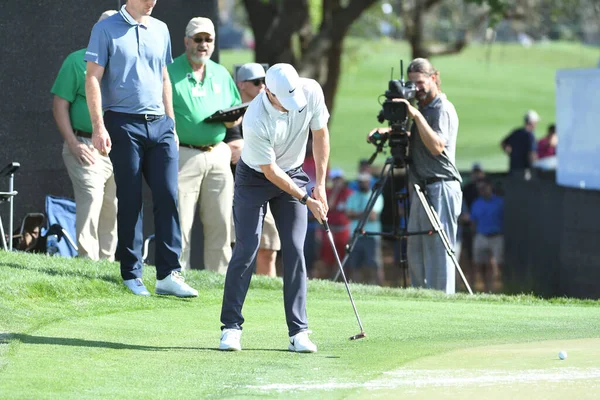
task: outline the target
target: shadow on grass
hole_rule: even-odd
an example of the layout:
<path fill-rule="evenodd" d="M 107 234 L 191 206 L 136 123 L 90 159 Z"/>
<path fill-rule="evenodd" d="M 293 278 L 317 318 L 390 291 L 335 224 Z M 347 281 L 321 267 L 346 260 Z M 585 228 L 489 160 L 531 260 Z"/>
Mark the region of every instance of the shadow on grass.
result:
<path fill-rule="evenodd" d="M 10 342 L 17 341 L 27 344 L 44 345 L 54 345 L 80 347 L 103 348 L 121 350 L 154 351 L 189 350 L 198 351 L 210 351 L 221 352 L 218 348 L 194 347 L 168 346 L 150 346 L 91 340 L 71 338 L 53 337 L 37 336 L 19 333 L 4 333 L 0 335 L 0 344 L 9 344 Z M 288 350 L 278 349 L 244 349 L 244 351 L 250 351 L 289 352 Z"/>
<path fill-rule="evenodd" d="M 43 273 L 52 276 L 73 277 L 77 277 L 86 278 L 92 280 L 97 279 L 105 281 L 111 283 L 121 283 L 122 279 L 116 276 L 108 274 L 95 275 L 83 272 L 80 270 L 75 270 L 61 269 L 50 267 L 31 268 L 25 265 L 13 263 L 0 262 L 0 267 L 7 267 L 15 269 L 24 270 L 34 271 Z"/>

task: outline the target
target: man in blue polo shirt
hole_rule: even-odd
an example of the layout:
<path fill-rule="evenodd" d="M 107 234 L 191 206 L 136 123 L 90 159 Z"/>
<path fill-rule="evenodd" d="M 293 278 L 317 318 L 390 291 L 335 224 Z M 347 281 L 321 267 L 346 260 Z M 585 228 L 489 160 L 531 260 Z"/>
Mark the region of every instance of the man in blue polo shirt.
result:
<path fill-rule="evenodd" d="M 92 123 L 92 143 L 101 154 L 108 154 L 113 164 L 118 200 L 118 252 L 124 284 L 136 295 L 147 296 L 151 295 L 142 282 L 142 175 L 152 191 L 156 234 L 156 293 L 187 297 L 197 296 L 197 291 L 186 284 L 180 272 L 181 235 L 177 208 L 178 150 L 172 103 L 172 92 L 166 65 L 172 62 L 170 38 L 167 26 L 150 15 L 157 1 L 128 0 L 118 13 L 96 24 L 92 31 L 85 57 L 87 62 L 86 95 Z"/>
<path fill-rule="evenodd" d="M 475 275 L 477 268 L 482 275 L 486 292 L 494 292 L 494 279 L 501 269 L 504 259 L 503 221 L 504 215 L 504 199 L 494 194 L 491 182 L 486 177 L 477 183 L 478 190 L 480 195 L 472 204 L 470 216 L 476 232 L 473 245 L 473 259 L 476 267 L 471 269 L 473 274 L 470 281 L 475 282 Z"/>

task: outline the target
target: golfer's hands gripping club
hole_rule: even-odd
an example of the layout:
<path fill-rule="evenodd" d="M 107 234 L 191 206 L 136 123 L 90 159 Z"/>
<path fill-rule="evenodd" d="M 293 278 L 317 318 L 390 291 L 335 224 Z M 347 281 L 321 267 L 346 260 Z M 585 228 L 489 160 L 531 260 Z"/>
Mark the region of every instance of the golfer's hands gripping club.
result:
<path fill-rule="evenodd" d="M 108 132 L 104 126 L 93 130 L 92 139 L 92 144 L 102 155 L 106 156 L 111 152 L 112 143 Z"/>
<path fill-rule="evenodd" d="M 328 211 L 328 206 L 326 194 L 324 187 L 316 186 L 312 190 L 312 195 L 307 200 L 307 206 L 321 225 L 323 221 L 326 220 Z"/>

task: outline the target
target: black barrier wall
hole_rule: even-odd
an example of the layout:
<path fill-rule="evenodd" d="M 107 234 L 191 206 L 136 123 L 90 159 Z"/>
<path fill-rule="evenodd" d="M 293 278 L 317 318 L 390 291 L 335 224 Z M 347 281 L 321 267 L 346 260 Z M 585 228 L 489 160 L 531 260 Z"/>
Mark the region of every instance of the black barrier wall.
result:
<path fill-rule="evenodd" d="M 4 51 L 0 59 L 0 86 L 1 90 L 0 115 L 0 168 L 12 161 L 21 163 L 21 169 L 15 174 L 15 188 L 19 193 L 15 199 L 15 227 L 26 213 L 44 211 L 44 197 L 49 194 L 73 198 L 72 188 L 61 157 L 62 139 L 55 125 L 51 112 L 52 100 L 50 90 L 59 69 L 65 57 L 71 52 L 86 47 L 92 26 L 106 9 L 118 9 L 124 0 L 97 0 L 91 1 L 65 0 L 10 1 L 0 0 L 0 34 Z M 184 52 L 183 40 L 186 23 L 194 16 L 207 16 L 217 22 L 217 0 L 159 0 L 152 15 L 167 23 L 171 33 L 173 56 L 177 56 Z M 144 230 L 146 235 L 153 231 L 151 197 L 146 189 L 144 212 Z M 7 228 L 8 207 L 1 205 L 0 212 Z M 0 182 L 0 191 L 7 190 L 8 181 L 4 178 Z M 218 51 L 214 52 L 213 60 L 218 60 Z"/>
<path fill-rule="evenodd" d="M 558 297 L 563 296 L 596 299 L 600 298 L 600 192 L 566 188 L 556 185 L 553 176 L 546 179 L 523 180 L 516 178 L 505 180 L 505 265 L 503 275 L 505 293 L 530 293 L 545 297 Z"/>

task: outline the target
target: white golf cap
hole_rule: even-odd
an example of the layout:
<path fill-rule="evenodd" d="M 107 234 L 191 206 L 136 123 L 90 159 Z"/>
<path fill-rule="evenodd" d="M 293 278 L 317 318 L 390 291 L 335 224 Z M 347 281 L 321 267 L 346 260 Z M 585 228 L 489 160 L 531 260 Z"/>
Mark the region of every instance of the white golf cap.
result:
<path fill-rule="evenodd" d="M 99 18 L 98 22 L 99 22 L 117 13 L 117 11 L 115 10 L 108 10 L 104 12 L 103 12 Z"/>
<path fill-rule="evenodd" d="M 213 22 L 209 18 L 201 17 L 196 17 L 191 19 L 188 23 L 186 28 L 185 33 L 187 37 L 192 37 L 199 33 L 207 33 L 214 37 L 215 35 L 215 30 Z"/>
<path fill-rule="evenodd" d="M 531 122 L 536 123 L 540 121 L 540 118 L 538 114 L 535 110 L 530 110 L 525 114 L 524 118 L 526 123 L 530 123 Z"/>
<path fill-rule="evenodd" d="M 266 77 L 265 76 L 265 70 L 261 64 L 255 63 L 248 63 L 241 66 L 238 70 L 236 76 L 236 81 L 239 82 L 252 80 Z"/>
<path fill-rule="evenodd" d="M 294 111 L 302 109 L 308 104 L 297 72 L 290 64 L 278 63 L 269 68 L 266 74 L 266 86 L 269 90 L 278 100 L 284 108 L 290 111 Z"/>

